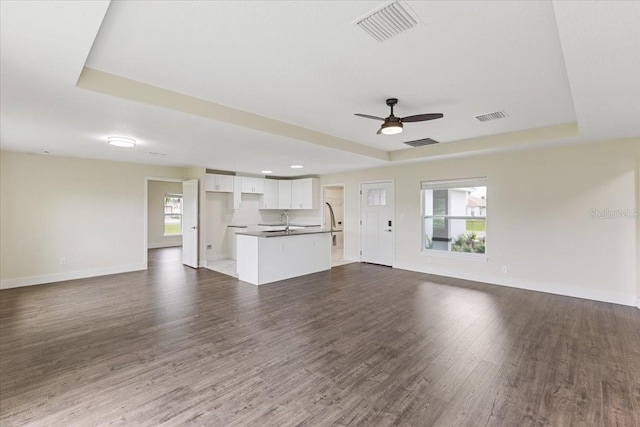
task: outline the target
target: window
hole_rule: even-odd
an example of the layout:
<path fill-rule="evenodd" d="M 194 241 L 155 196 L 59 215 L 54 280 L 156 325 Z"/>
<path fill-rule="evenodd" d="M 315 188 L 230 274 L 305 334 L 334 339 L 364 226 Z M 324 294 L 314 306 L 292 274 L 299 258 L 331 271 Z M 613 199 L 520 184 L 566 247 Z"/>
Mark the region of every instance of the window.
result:
<path fill-rule="evenodd" d="M 485 254 L 486 250 L 486 233 L 487 193 L 486 178 L 465 179 L 442 181 L 426 181 L 421 183 L 422 193 L 423 227 L 423 251 L 440 251 L 458 253 Z"/>
<path fill-rule="evenodd" d="M 368 206 L 382 206 L 386 205 L 386 189 L 382 188 L 383 189 L 369 189 L 367 195 L 367 202 Z"/>
<path fill-rule="evenodd" d="M 182 194 L 165 194 L 164 201 L 164 236 L 181 235 L 182 233 Z"/>

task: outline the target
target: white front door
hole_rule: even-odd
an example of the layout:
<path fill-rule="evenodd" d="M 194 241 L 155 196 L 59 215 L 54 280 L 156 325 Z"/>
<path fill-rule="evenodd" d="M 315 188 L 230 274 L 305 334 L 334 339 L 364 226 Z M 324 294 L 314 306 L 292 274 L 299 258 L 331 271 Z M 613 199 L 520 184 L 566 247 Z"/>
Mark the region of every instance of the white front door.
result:
<path fill-rule="evenodd" d="M 198 225 L 198 179 L 183 181 L 183 225 L 183 244 L 182 248 L 183 264 L 194 268 L 198 268 L 198 238 L 199 234 Z"/>
<path fill-rule="evenodd" d="M 361 261 L 389 266 L 393 264 L 394 230 L 393 226 L 394 200 L 394 187 L 393 182 L 371 183 L 361 184 Z"/>

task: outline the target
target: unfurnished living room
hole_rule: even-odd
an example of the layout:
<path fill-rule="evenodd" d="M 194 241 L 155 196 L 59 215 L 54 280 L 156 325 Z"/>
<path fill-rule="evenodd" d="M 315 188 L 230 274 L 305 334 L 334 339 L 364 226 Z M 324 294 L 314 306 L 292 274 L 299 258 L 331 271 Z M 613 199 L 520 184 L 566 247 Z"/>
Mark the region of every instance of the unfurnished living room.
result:
<path fill-rule="evenodd" d="M 134 0 L 0 1 L 0 426 L 33 426 L 635 426 L 640 427 L 640 1 L 384 1 L 138 1 Z"/>

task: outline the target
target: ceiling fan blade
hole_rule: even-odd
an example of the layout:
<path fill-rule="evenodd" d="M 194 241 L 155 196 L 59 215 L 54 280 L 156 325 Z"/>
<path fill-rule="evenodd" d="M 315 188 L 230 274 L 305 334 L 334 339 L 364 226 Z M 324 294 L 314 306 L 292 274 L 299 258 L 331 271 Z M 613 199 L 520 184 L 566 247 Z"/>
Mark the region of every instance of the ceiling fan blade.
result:
<path fill-rule="evenodd" d="M 377 120 L 383 121 L 386 119 L 378 117 L 369 115 L 356 113 L 355 115 L 360 117 Z"/>
<path fill-rule="evenodd" d="M 378 135 L 382 134 L 382 128 L 381 128 L 375 133 Z"/>
<path fill-rule="evenodd" d="M 422 114 L 410 116 L 402 118 L 402 122 L 416 122 L 425 121 L 443 118 L 443 114 L 441 113 L 432 113 L 428 114 Z"/>

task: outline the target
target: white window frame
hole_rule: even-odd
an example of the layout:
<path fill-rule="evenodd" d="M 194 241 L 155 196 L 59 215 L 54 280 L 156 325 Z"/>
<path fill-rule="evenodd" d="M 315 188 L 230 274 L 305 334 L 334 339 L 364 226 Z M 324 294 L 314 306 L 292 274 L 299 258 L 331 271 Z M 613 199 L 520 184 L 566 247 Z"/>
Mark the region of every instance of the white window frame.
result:
<path fill-rule="evenodd" d="M 474 177 L 472 178 L 466 178 L 443 180 L 430 180 L 421 182 L 420 197 L 421 223 L 421 253 L 425 255 L 463 259 L 469 259 L 481 261 L 488 261 L 488 240 L 485 234 L 485 253 L 476 253 L 448 251 L 426 248 L 425 209 L 424 190 L 439 190 L 455 188 L 476 187 L 486 187 L 488 194 L 489 188 L 487 177 Z M 487 201 L 484 216 L 454 215 L 444 215 L 445 219 L 458 219 L 473 220 L 484 219 L 485 223 L 485 230 L 488 230 L 488 218 L 487 214 L 489 210 Z"/>
<path fill-rule="evenodd" d="M 162 208 L 163 212 L 163 236 L 166 237 L 178 236 L 182 236 L 183 232 L 182 228 L 183 222 L 183 215 L 182 211 L 183 205 L 183 198 L 182 194 L 174 193 L 165 193 L 163 200 L 163 204 Z M 180 217 L 180 232 L 178 233 L 167 234 L 165 231 L 166 229 L 166 219 L 167 215 L 177 215 L 175 214 L 168 214 L 165 212 L 166 206 L 166 199 L 169 198 L 177 198 L 177 197 L 181 199 L 181 211 L 179 215 Z"/>

